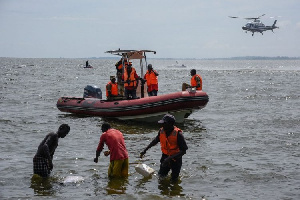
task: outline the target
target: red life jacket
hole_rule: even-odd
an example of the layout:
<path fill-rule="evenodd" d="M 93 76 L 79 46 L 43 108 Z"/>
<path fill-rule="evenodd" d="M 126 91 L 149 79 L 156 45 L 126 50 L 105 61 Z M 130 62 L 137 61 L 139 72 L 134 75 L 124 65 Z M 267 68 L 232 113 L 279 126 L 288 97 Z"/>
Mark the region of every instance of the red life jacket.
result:
<path fill-rule="evenodd" d="M 202 90 L 202 79 L 200 75 L 197 74 L 195 75 L 191 78 L 191 86 L 194 87 L 196 87 L 196 88 L 198 90 Z M 200 81 L 200 87 L 197 87 L 195 86 L 197 86 L 196 76 L 199 77 Z"/>
<path fill-rule="evenodd" d="M 134 67 L 130 67 L 132 68 L 130 75 L 128 77 L 127 68 L 125 68 L 124 73 L 124 87 L 126 87 L 130 86 L 135 87 L 137 84 L 137 82 L 135 78 L 135 72 L 136 74 L 135 69 Z M 128 85 L 127 80 L 130 80 L 130 82 Z"/>
<path fill-rule="evenodd" d="M 147 86 L 153 85 L 157 85 L 158 83 L 158 79 L 154 72 L 152 71 L 151 70 L 150 74 L 148 70 L 146 74 L 145 75 L 145 77 L 147 82 Z"/>
<path fill-rule="evenodd" d="M 117 83 L 113 83 L 110 81 L 111 82 L 107 82 L 109 83 L 105 86 L 111 85 L 111 94 L 117 96 L 118 94 L 118 84 Z M 106 86 L 106 94 L 107 98 L 109 96 L 108 91 Z"/>
<path fill-rule="evenodd" d="M 167 137 L 165 132 L 163 128 L 160 129 L 160 137 L 161 151 L 165 154 L 170 156 L 175 154 L 179 152 L 180 151 L 179 148 L 177 141 L 177 136 L 179 131 L 181 131 L 181 129 L 180 129 L 175 126 L 174 125 L 174 129 L 171 134 Z"/>

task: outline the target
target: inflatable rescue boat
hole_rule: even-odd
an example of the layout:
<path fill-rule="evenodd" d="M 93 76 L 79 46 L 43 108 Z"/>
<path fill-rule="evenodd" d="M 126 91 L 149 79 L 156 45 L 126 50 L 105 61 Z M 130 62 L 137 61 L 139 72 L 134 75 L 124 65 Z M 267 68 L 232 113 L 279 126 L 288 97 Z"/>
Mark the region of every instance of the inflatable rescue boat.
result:
<path fill-rule="evenodd" d="M 149 122 L 156 122 L 162 118 L 167 113 L 174 115 L 176 119 L 176 122 L 180 123 L 191 114 L 194 110 L 198 110 L 204 108 L 208 102 L 209 98 L 205 91 L 195 90 L 195 88 L 189 88 L 185 91 L 181 91 L 157 96 L 152 96 L 148 97 L 143 84 L 141 84 L 141 90 L 138 98 L 128 100 L 126 99 L 122 99 L 111 101 L 102 99 L 102 93 L 101 89 L 95 86 L 89 85 L 85 87 L 83 97 L 60 97 L 57 102 L 57 108 L 61 111 L 70 113 L 94 116 L 99 116 L 105 118 L 112 118 L 122 120 L 133 120 Z M 121 55 L 124 60 L 136 59 L 145 60 L 147 67 L 146 57 L 145 53 L 148 52 L 154 52 L 156 51 L 144 50 L 116 50 L 106 52 L 116 55 Z M 143 69 L 141 63 L 141 74 L 144 74 Z"/>

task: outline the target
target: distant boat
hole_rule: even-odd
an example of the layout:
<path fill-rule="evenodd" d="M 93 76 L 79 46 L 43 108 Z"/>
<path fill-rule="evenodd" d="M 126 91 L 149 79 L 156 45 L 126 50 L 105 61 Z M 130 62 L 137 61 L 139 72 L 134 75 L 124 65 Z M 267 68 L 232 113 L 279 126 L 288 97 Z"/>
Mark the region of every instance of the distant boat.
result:
<path fill-rule="evenodd" d="M 85 68 L 93 68 L 93 66 L 89 65 L 87 66 L 83 67 Z"/>
<path fill-rule="evenodd" d="M 183 64 L 180 65 L 178 62 L 178 61 L 175 62 L 177 63 L 169 66 L 167 67 L 174 68 L 185 68 L 187 67 Z"/>

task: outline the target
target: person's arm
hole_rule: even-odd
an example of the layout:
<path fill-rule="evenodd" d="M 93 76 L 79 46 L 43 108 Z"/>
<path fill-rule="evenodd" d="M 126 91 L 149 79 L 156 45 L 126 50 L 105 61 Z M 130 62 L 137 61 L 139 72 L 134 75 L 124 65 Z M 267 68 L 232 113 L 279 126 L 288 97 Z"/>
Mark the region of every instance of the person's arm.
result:
<path fill-rule="evenodd" d="M 94 162 L 97 163 L 98 161 L 98 157 L 99 157 L 102 150 L 103 150 L 105 138 L 105 134 L 102 134 L 100 138 L 100 139 L 96 152 L 96 157 L 94 158 Z"/>
<path fill-rule="evenodd" d="M 111 88 L 112 88 L 111 84 L 107 84 L 106 87 L 108 93 L 108 97 L 111 97 L 112 96 L 111 92 Z"/>
<path fill-rule="evenodd" d="M 145 155 L 147 150 L 151 148 L 151 147 L 156 145 L 160 140 L 159 139 L 159 133 L 151 142 L 140 154 L 140 158 L 141 158 Z"/>
<path fill-rule="evenodd" d="M 156 70 L 151 70 L 154 72 L 155 76 L 159 76 L 159 75 Z"/>
<path fill-rule="evenodd" d="M 197 88 L 201 86 L 201 82 L 199 77 L 197 76 L 195 77 L 197 84 L 196 88 L 197 86 Z"/>
<path fill-rule="evenodd" d="M 140 78 L 137 74 L 135 70 L 134 76 L 136 80 L 140 79 Z"/>

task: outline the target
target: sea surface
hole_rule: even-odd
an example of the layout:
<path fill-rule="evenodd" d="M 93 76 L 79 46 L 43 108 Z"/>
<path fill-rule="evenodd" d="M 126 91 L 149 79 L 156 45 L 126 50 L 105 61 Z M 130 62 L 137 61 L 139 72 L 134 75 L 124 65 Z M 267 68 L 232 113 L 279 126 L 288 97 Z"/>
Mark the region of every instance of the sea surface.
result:
<path fill-rule="evenodd" d="M 60 112 L 56 107 L 57 99 L 62 96 L 75 96 L 82 97 L 84 87 L 89 84 L 99 86 L 105 96 L 105 87 L 111 75 L 115 75 L 115 64 L 119 59 L 88 59 L 93 69 L 84 69 L 85 59 L 44 59 L 0 58 L 0 114 L 0 127 L 1 131 L 0 142 L 0 199 L 171 199 L 204 199 L 208 200 L 223 199 L 249 199 L 296 200 L 300 198 L 300 60 L 187 60 L 153 59 L 148 60 L 159 73 L 159 95 L 181 90 L 182 83 L 190 81 L 190 70 L 194 67 L 203 79 L 203 89 L 209 96 L 209 102 L 204 109 L 195 111 L 184 123 L 175 125 L 182 129 L 189 148 L 187 154 L 183 156 L 183 163 L 179 182 L 172 183 L 168 178 L 161 180 L 155 175 L 146 179 L 135 171 L 135 165 L 143 162 L 158 172 L 161 153 L 159 144 L 149 149 L 143 159 L 139 159 L 139 154 L 158 133 L 159 125 L 155 123 L 151 124 L 109 120 L 113 128 L 119 129 L 124 135 L 130 159 L 130 176 L 126 180 L 108 179 L 107 174 L 109 158 L 101 155 L 97 164 L 93 161 L 101 132 L 100 128 L 102 123 L 107 120 L 96 117 L 79 116 Z M 71 130 L 67 137 L 59 140 L 59 145 L 54 156 L 54 168 L 49 179 L 39 179 L 33 175 L 32 159 L 36 152 L 38 146 L 48 132 L 56 132 L 61 123 L 70 124 Z M 62 184 L 63 179 L 70 175 L 83 177 L 84 181 L 76 183 Z M 177 68 L 176 61 L 180 64 L 184 64 L 187 68 Z"/>

